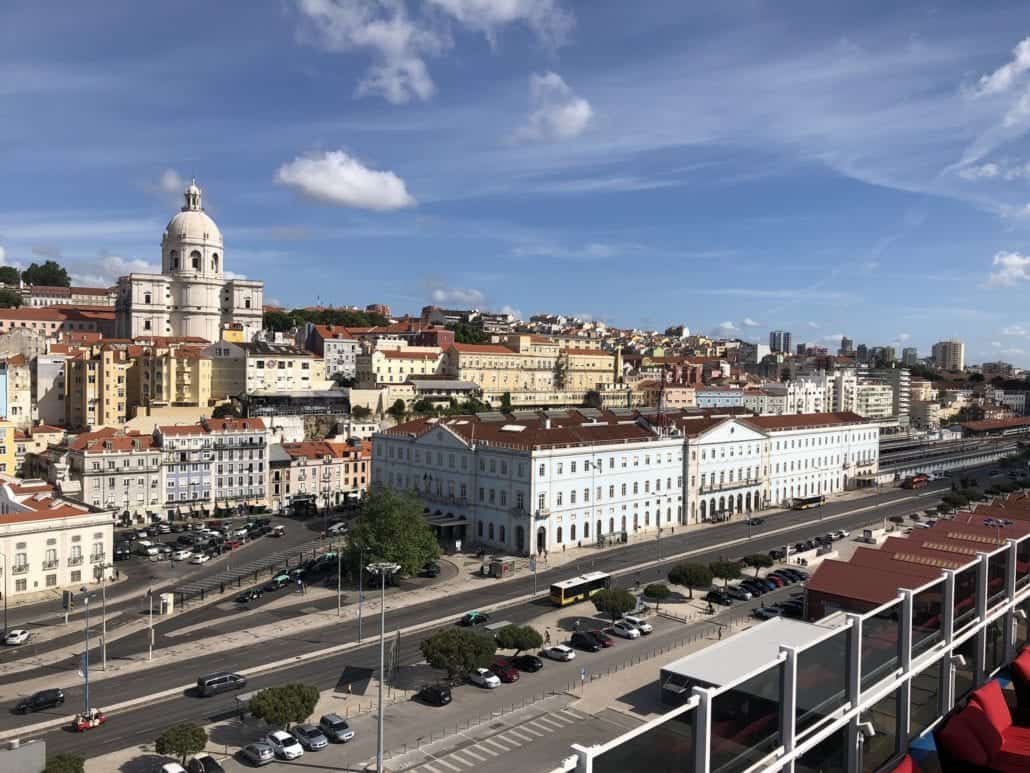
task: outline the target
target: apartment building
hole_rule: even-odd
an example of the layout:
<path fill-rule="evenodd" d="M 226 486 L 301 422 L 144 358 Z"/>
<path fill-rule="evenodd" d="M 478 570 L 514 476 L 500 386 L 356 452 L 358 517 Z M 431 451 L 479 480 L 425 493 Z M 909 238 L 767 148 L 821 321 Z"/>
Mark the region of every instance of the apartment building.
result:
<path fill-rule="evenodd" d="M 663 436 L 642 418 L 599 414 L 589 417 L 576 411 L 516 418 L 487 419 L 477 416 L 412 421 L 376 434 L 373 439 L 372 480 L 377 484 L 417 493 L 430 509 L 429 521 L 445 541 L 460 540 L 465 544 L 480 544 L 522 554 L 555 551 L 571 545 L 596 544 L 675 526 L 680 521 L 682 508 L 683 438 Z"/>
<path fill-rule="evenodd" d="M 763 385 L 760 389 L 748 389 L 744 391 L 743 400 L 743 407 L 750 412 L 757 414 L 764 414 L 781 415 L 786 412 L 787 403 L 786 388 L 783 384 L 768 383 Z"/>
<path fill-rule="evenodd" d="M 75 332 L 103 332 L 105 326 L 102 314 L 93 314 L 70 309 L 66 310 L 51 308 L 0 308 L 0 333 L 21 330 L 33 331 L 55 341 L 63 335 Z"/>
<path fill-rule="evenodd" d="M 223 340 L 210 345 L 200 353 L 211 361 L 211 399 L 217 401 L 261 391 L 279 392 L 308 391 L 321 388 L 325 385 L 324 368 L 321 360 L 311 353 L 292 344 L 272 343 L 261 341 L 246 343 L 235 343 Z"/>
<path fill-rule="evenodd" d="M 53 352 L 46 354 L 39 354 L 31 359 L 31 399 L 35 409 L 34 417 L 40 422 L 50 425 L 62 424 L 66 421 L 65 398 L 65 364 L 66 354 Z"/>
<path fill-rule="evenodd" d="M 140 405 L 159 407 L 168 406 L 187 406 L 206 407 L 212 403 L 212 359 L 204 353 L 204 348 L 191 346 L 168 348 L 147 348 L 139 357 L 139 394 L 137 400 Z"/>
<path fill-rule="evenodd" d="M 855 413 L 868 419 L 880 419 L 889 418 L 894 415 L 893 409 L 894 401 L 894 391 L 889 385 L 875 382 L 860 383 L 856 394 Z"/>
<path fill-rule="evenodd" d="M 681 436 L 680 443 L 685 443 L 685 483 L 686 503 L 683 522 L 694 523 L 725 519 L 737 513 L 750 513 L 766 508 L 768 501 L 768 439 L 766 434 L 746 421 L 717 414 L 671 417 Z"/>
<path fill-rule="evenodd" d="M 65 359 L 65 424 L 72 429 L 82 428 L 93 429 L 105 426 L 117 427 L 124 424 L 128 416 L 129 394 L 129 375 L 135 364 L 128 350 L 110 345 L 77 350 Z"/>
<path fill-rule="evenodd" d="M 899 367 L 888 367 L 884 368 L 874 368 L 858 372 L 860 384 L 875 383 L 884 384 L 890 387 L 892 392 L 891 405 L 891 416 L 906 417 L 910 414 L 911 390 L 910 372 L 907 368 Z"/>
<path fill-rule="evenodd" d="M 169 520 L 188 516 L 197 513 L 208 513 L 213 504 L 213 487 L 212 468 L 215 459 L 214 440 L 203 424 L 159 426 L 152 433 L 156 446 L 160 449 L 163 478 L 161 503 Z"/>
<path fill-rule="evenodd" d="M 444 354 L 438 347 L 428 347 L 399 345 L 383 345 L 385 346 L 358 355 L 356 359 L 357 380 L 360 388 L 372 389 L 401 384 L 416 378 L 442 375 Z"/>
<path fill-rule="evenodd" d="M 33 424 L 35 415 L 32 397 L 32 370 L 30 361 L 23 355 L 17 354 L 0 361 L 0 384 L 4 387 L 1 399 L 3 403 L 0 415 L 7 418 L 19 429 L 25 429 Z"/>
<path fill-rule="evenodd" d="M 296 498 L 310 499 L 320 507 L 332 507 L 360 500 L 368 490 L 371 478 L 371 443 L 366 441 L 351 443 L 324 441 L 307 441 L 282 444 L 281 449 L 290 459 L 282 477 L 274 482 L 284 484 L 285 490 L 284 505 L 288 505 Z"/>
<path fill-rule="evenodd" d="M 964 367 L 964 343 L 956 339 L 936 342 L 932 347 L 932 359 L 935 366 L 942 370 L 949 371 L 962 371 Z"/>
<path fill-rule="evenodd" d="M 324 379 L 331 380 L 337 378 L 352 379 L 357 376 L 357 358 L 361 351 L 361 343 L 347 328 L 336 325 L 318 325 L 307 323 L 302 334 L 304 347 L 322 358 L 324 365 Z"/>
<path fill-rule="evenodd" d="M 720 408 L 743 407 L 745 390 L 725 387 L 698 387 L 695 391 L 695 400 L 697 408 Z"/>
<path fill-rule="evenodd" d="M 158 511 L 163 503 L 161 450 L 152 435 L 124 432 L 111 428 L 104 428 L 97 431 L 82 433 L 69 441 L 60 464 L 53 465 L 48 474 L 49 483 L 60 485 L 62 493 L 69 498 L 122 515 L 126 513 L 136 516 Z"/>
<path fill-rule="evenodd" d="M 114 307 L 116 295 L 114 288 L 70 287 L 58 286 L 26 285 L 20 288 L 23 306 L 30 307 L 75 306 L 99 306 Z"/>
<path fill-rule="evenodd" d="M 110 510 L 97 510 L 69 502 L 56 494 L 53 487 L 40 481 L 25 481 L 5 476 L 0 482 L 0 553 L 10 560 L 7 593 L 13 598 L 42 591 L 56 591 L 66 587 L 78 588 L 84 583 L 113 577 L 113 520 Z"/>
<path fill-rule="evenodd" d="M 46 478 L 47 466 L 47 451 L 51 445 L 60 445 L 65 440 L 65 430 L 61 427 L 43 424 L 38 424 L 26 430 L 14 430 L 15 467 L 0 471 L 9 473 L 13 469 L 16 476 L 26 478 Z M 6 460 L 0 462 L 1 466 Z"/>

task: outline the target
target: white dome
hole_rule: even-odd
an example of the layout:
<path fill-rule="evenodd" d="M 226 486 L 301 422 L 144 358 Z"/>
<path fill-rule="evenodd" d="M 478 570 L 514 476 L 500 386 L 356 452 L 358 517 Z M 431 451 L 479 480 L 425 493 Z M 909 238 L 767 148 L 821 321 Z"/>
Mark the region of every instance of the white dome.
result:
<path fill-rule="evenodd" d="M 174 242 L 185 242 L 190 243 L 205 242 L 222 246 L 223 238 L 219 229 L 211 217 L 201 210 L 185 210 L 176 214 L 169 222 L 165 230 L 165 239 Z"/>

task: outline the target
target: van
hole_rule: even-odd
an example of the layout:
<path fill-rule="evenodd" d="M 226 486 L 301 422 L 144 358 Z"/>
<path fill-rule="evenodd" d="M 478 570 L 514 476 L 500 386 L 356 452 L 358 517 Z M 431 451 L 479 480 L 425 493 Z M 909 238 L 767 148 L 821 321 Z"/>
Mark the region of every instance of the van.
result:
<path fill-rule="evenodd" d="M 247 679 L 241 675 L 223 672 L 211 674 L 197 678 L 197 691 L 200 696 L 207 697 L 222 693 L 241 689 L 247 685 Z"/>
<path fill-rule="evenodd" d="M 157 546 L 146 540 L 139 540 L 134 544 L 133 548 L 136 555 L 143 556 L 155 556 L 159 554 L 159 550 Z"/>
<path fill-rule="evenodd" d="M 275 537 L 281 537 L 285 536 L 286 531 L 284 525 L 276 525 L 271 528 L 268 536 Z"/>

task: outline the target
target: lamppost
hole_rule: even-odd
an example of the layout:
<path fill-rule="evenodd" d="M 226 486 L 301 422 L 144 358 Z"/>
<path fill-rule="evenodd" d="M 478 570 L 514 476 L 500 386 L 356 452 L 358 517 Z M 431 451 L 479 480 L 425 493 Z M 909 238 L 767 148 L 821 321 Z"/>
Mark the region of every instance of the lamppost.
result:
<path fill-rule="evenodd" d="M 983 521 L 985 526 L 993 527 L 995 529 L 996 541 L 1000 541 L 1000 529 L 1012 525 L 1013 521 L 1006 519 L 987 518 Z"/>
<path fill-rule="evenodd" d="M 4 562 L 3 567 L 3 629 L 5 637 L 8 630 L 8 623 L 7 610 L 8 606 L 7 602 L 8 590 L 7 580 L 8 572 L 8 560 L 5 552 L 0 552 L 0 557 L 3 557 Z"/>
<path fill-rule="evenodd" d="M 383 700 L 385 669 L 385 585 L 387 576 L 396 573 L 401 567 L 397 564 L 386 562 L 377 562 L 368 565 L 367 569 L 369 573 L 379 575 L 381 582 L 381 617 L 380 638 L 378 708 L 377 773 L 383 773 L 384 767 L 384 731 Z"/>
<path fill-rule="evenodd" d="M 108 578 L 108 571 L 114 565 L 102 563 L 93 570 L 99 575 L 97 578 L 102 584 L 102 621 L 101 642 L 102 670 L 106 672 L 106 582 Z"/>
<path fill-rule="evenodd" d="M 85 647 L 83 657 L 84 697 L 84 715 L 88 716 L 90 707 L 89 698 L 89 613 L 88 608 L 89 597 L 87 588 L 83 587 L 79 589 L 83 596 L 83 602 L 85 613 Z"/>

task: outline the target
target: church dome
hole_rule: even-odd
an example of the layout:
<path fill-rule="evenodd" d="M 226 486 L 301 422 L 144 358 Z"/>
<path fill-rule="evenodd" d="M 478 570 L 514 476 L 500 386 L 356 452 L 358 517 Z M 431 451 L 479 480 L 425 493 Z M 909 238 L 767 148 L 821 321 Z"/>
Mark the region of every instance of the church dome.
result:
<path fill-rule="evenodd" d="M 222 246 L 223 242 L 222 234 L 212 218 L 203 211 L 202 202 L 202 192 L 193 180 L 184 193 L 185 203 L 181 211 L 173 216 L 166 227 L 164 236 L 166 240 L 189 243 L 205 243 Z"/>

